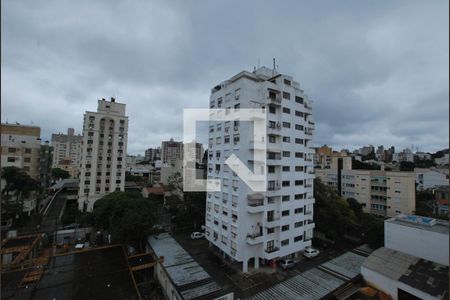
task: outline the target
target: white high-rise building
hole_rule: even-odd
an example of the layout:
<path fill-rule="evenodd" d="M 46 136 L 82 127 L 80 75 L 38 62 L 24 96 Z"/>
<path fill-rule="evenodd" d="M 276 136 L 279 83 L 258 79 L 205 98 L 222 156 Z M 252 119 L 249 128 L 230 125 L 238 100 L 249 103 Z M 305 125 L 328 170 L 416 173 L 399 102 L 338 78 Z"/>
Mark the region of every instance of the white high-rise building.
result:
<path fill-rule="evenodd" d="M 124 191 L 126 165 L 125 160 L 127 149 L 128 118 L 125 114 L 126 105 L 121 103 L 117 103 L 113 97 L 110 101 L 103 100 L 98 100 L 98 107 L 97 112 L 86 112 L 84 116 L 83 131 L 83 142 L 81 164 L 79 194 L 79 209 L 85 211 L 92 211 L 94 203 L 102 197 L 111 192 L 118 191 Z"/>
<path fill-rule="evenodd" d="M 211 122 L 209 130 L 208 179 L 219 179 L 221 183 L 221 192 L 208 192 L 206 206 L 206 237 L 214 248 L 230 259 L 241 262 L 244 273 L 249 271 L 249 267 L 259 268 L 259 265 L 284 257 L 296 257 L 306 247 L 310 246 L 313 233 L 313 182 L 314 178 L 312 136 L 314 128 L 311 102 L 299 85 L 291 76 L 280 74 L 274 70 L 263 67 L 253 72 L 243 71 L 213 88 L 210 97 L 210 107 L 226 109 L 251 108 L 265 108 L 267 119 L 267 169 L 267 191 L 263 193 L 254 193 L 224 162 L 233 153 L 252 171 L 254 164 L 254 152 L 259 151 L 253 141 L 253 127 L 251 123 L 235 121 Z"/>
<path fill-rule="evenodd" d="M 177 160 L 179 160 L 183 158 L 183 143 L 178 141 L 173 141 L 175 140 L 171 139 L 168 141 L 163 141 L 161 145 L 161 159 L 163 163 L 167 163 L 173 165 L 175 165 Z"/>

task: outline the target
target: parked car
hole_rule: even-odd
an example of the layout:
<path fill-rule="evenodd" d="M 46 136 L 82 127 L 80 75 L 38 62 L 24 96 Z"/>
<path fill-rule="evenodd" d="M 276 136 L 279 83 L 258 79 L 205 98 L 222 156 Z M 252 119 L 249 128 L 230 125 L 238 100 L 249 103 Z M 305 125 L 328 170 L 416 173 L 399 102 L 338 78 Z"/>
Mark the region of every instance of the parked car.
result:
<path fill-rule="evenodd" d="M 279 263 L 282 269 L 285 270 L 286 270 L 295 266 L 295 262 L 293 260 L 287 259 L 281 259 Z"/>
<path fill-rule="evenodd" d="M 193 232 L 191 235 L 191 239 L 199 239 L 204 238 L 205 234 L 204 236 L 204 233 L 198 232 Z"/>
<path fill-rule="evenodd" d="M 304 256 L 308 258 L 312 258 L 318 256 L 320 252 L 319 251 L 319 250 L 312 248 L 306 248 L 303 253 Z"/>

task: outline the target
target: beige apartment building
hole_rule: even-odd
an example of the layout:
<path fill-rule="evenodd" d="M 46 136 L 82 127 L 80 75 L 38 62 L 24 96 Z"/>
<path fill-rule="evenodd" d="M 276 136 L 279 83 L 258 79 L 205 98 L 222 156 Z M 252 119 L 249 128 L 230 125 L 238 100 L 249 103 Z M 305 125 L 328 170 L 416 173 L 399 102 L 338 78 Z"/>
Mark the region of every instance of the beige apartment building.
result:
<path fill-rule="evenodd" d="M 51 143 L 53 150 L 53 161 L 52 168 L 58 168 L 63 169 L 69 172 L 72 177 L 77 178 L 81 161 L 81 157 L 82 143 L 83 137 L 80 135 L 75 135 L 75 132 L 73 128 L 68 128 L 67 134 L 60 133 L 58 134 L 52 134 Z"/>
<path fill-rule="evenodd" d="M 345 198 L 354 198 L 362 205 L 365 212 L 388 217 L 392 217 L 400 213 L 409 214 L 414 214 L 415 210 L 415 176 L 413 172 L 397 172 L 374 170 L 347 170 L 343 169 L 341 172 L 341 196 Z M 327 185 L 337 189 L 339 183 L 337 170 L 329 169 L 316 169 L 316 175 Z"/>
<path fill-rule="evenodd" d="M 40 135 L 41 131 L 41 127 L 15 124 L 1 124 L 1 167 L 13 166 L 24 170 L 28 175 L 34 179 L 39 180 L 39 159 L 41 144 L 41 140 Z"/>
<path fill-rule="evenodd" d="M 117 103 L 113 97 L 110 102 L 104 99 L 98 101 L 98 105 L 97 112 L 91 112 L 87 111 L 84 116 L 82 153 L 81 162 L 80 176 L 79 197 L 78 202 L 80 211 L 92 211 L 94 204 L 97 200 L 110 193 L 116 191 L 124 191 L 125 183 L 125 173 L 126 169 L 125 160 L 127 149 L 128 118 L 125 114 L 126 105 L 121 103 Z"/>

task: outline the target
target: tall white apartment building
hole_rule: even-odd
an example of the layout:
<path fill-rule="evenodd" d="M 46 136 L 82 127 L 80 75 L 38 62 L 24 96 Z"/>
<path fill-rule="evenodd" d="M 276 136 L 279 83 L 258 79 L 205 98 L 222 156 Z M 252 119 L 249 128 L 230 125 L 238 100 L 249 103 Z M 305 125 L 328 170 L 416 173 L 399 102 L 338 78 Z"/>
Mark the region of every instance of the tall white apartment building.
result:
<path fill-rule="evenodd" d="M 231 154 L 235 154 L 251 171 L 258 162 L 254 162 L 254 152 L 259 150 L 257 145 L 252 140 L 254 136 L 252 122 L 238 121 L 210 122 L 209 134 L 208 179 L 218 179 L 221 183 L 221 192 L 208 192 L 206 206 L 206 237 L 214 248 L 233 261 L 241 262 L 244 273 L 249 271 L 249 266 L 258 270 L 260 263 L 264 264 L 279 258 L 297 256 L 306 247 L 310 246 L 313 233 L 313 182 L 314 178 L 312 136 L 314 128 L 311 102 L 292 77 L 278 73 L 274 70 L 263 67 L 253 72 L 243 71 L 213 88 L 210 97 L 210 107 L 226 109 L 253 108 L 265 108 L 267 119 L 267 137 L 265 141 L 267 148 L 266 172 L 267 176 L 267 191 L 263 193 L 254 193 L 224 162 Z"/>
<path fill-rule="evenodd" d="M 74 169 L 78 170 L 81 162 L 81 154 L 83 137 L 80 135 L 75 135 L 75 132 L 73 128 L 68 128 L 67 134 L 52 134 L 51 143 L 53 149 L 53 153 L 52 168 L 65 168 L 68 162 Z"/>
<path fill-rule="evenodd" d="M 126 165 L 125 160 L 127 149 L 128 118 L 125 114 L 126 105 L 121 103 L 117 103 L 113 97 L 110 101 L 103 100 L 98 100 L 98 107 L 97 112 L 91 112 L 87 111 L 84 116 L 83 131 L 83 142 L 81 163 L 78 208 L 84 211 L 92 211 L 95 202 L 102 197 L 111 192 L 118 191 L 124 191 Z"/>
<path fill-rule="evenodd" d="M 198 163 L 202 163 L 203 155 L 204 155 L 203 150 L 204 152 L 203 145 L 200 143 L 195 142 L 197 141 L 191 141 L 193 142 L 185 143 L 183 145 L 183 151 L 184 149 L 183 155 L 187 154 L 191 157 L 189 157 L 189 161 L 194 161 Z"/>

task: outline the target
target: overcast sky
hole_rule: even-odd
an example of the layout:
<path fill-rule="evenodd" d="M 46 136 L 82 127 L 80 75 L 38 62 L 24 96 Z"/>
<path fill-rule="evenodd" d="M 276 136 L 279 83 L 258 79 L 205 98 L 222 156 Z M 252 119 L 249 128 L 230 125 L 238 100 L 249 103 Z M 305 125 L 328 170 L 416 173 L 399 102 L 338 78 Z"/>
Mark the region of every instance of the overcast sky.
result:
<path fill-rule="evenodd" d="M 130 154 L 140 154 L 147 148 L 159 145 L 162 139 L 182 139 L 182 108 L 208 108 L 210 88 L 244 69 L 250 71 L 259 62 L 270 67 L 275 56 L 281 73 L 293 75 L 314 102 L 313 110 L 316 123 L 315 145 L 327 144 L 339 148 L 356 148 L 367 144 L 417 148 L 432 151 L 448 147 L 449 109 L 449 31 L 448 0 L 416 1 L 139 1 L 69 1 L 3 0 L 1 4 L 1 120 L 41 126 L 43 140 L 49 140 L 52 133 L 65 132 L 69 126 L 81 131 L 84 111 L 96 111 L 97 99 L 115 96 L 118 102 L 126 103 L 130 122 L 128 144 Z"/>

